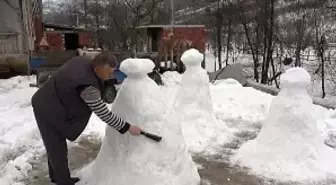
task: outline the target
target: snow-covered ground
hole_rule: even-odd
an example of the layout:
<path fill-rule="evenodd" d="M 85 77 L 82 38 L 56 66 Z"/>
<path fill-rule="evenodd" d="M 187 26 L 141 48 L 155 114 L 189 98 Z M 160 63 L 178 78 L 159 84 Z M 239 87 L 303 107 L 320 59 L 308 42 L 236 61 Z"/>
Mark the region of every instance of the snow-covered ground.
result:
<path fill-rule="evenodd" d="M 320 62 L 312 48 L 308 48 L 304 51 L 302 51 L 301 56 L 302 67 L 308 71 L 312 78 L 312 83 L 309 88 L 309 92 L 312 96 L 321 98 L 323 93 L 322 92 L 322 86 Z M 333 105 L 336 105 L 336 77 L 335 79 L 336 73 L 335 69 L 336 49 L 331 47 L 326 53 L 325 72 L 325 90 L 326 96 L 324 100 L 334 102 Z M 253 60 L 252 55 L 239 52 L 235 52 L 233 57 L 231 52 L 230 54 L 228 64 L 241 63 L 243 66 L 244 73 L 247 78 L 253 79 Z M 205 55 L 206 57 L 206 69 L 209 73 L 219 69 L 218 66 L 218 58 L 214 56 L 214 51 L 208 50 Z M 282 72 L 287 67 L 280 65 L 278 59 L 275 54 L 274 58 L 276 71 L 279 71 L 279 67 Z M 295 56 L 294 51 L 287 51 L 288 56 Z M 225 60 L 226 54 L 225 52 L 222 52 L 222 60 Z M 294 62 L 290 65 L 293 66 Z M 274 76 L 271 73 L 270 76 Z M 222 64 L 225 66 L 225 63 Z M 319 71 L 316 69 L 320 69 Z"/>
<path fill-rule="evenodd" d="M 42 156 L 45 152 L 34 118 L 31 106 L 30 99 L 37 89 L 28 85 L 36 80 L 34 76 L 28 77 L 20 76 L 5 80 L 0 80 L 0 181 L 0 185 L 23 184 L 21 179 L 24 179 L 32 168 L 32 161 Z M 256 135 L 260 130 L 267 115 L 271 103 L 274 97 L 249 87 L 243 87 L 233 80 L 222 80 L 210 85 L 211 100 L 213 107 L 215 117 L 220 124 L 226 125 L 233 134 L 237 136 L 243 133 L 253 133 Z M 314 106 L 313 110 L 318 122 L 319 133 L 330 145 L 334 144 L 333 139 L 336 140 L 336 111 L 332 110 L 328 110 L 319 106 Z M 211 147 L 207 145 L 195 145 L 194 141 L 201 137 L 206 137 L 198 132 L 189 132 L 184 137 L 191 152 L 200 152 L 210 154 L 222 154 L 220 149 L 225 144 L 225 140 L 214 140 Z M 174 72 L 166 72 L 163 76 L 164 86 L 160 88 L 167 93 L 168 104 L 172 100 L 178 89 L 182 79 L 181 75 Z M 81 137 L 103 139 L 105 132 L 105 124 L 100 121 L 95 115 L 93 115 L 88 126 Z M 244 64 L 249 65 L 251 59 L 246 55 L 236 59 Z M 211 54 L 207 54 L 208 71 L 211 71 L 211 62 L 215 59 Z M 202 124 L 202 128 L 197 128 L 197 124 L 188 123 L 192 130 L 201 130 L 205 128 Z M 210 128 L 216 125 L 209 123 L 207 126 L 211 130 L 218 128 Z"/>
<path fill-rule="evenodd" d="M 0 81 L 0 134 L 0 184 L 3 185 L 19 183 L 27 174 L 31 168 L 30 162 L 45 153 L 34 119 L 30 103 L 30 98 L 37 89 L 28 86 L 34 81 L 34 77 L 15 77 L 15 78 Z M 240 133 L 245 131 L 258 132 L 267 113 L 271 102 L 274 97 L 256 90 L 238 85 L 229 80 L 219 81 L 210 86 L 215 115 L 220 122 L 226 123 L 233 133 Z M 336 129 L 336 112 L 332 110 L 327 110 L 319 106 L 314 106 L 317 117 L 321 135 L 327 137 L 327 130 Z M 93 116 L 82 137 L 96 137 L 101 138 L 104 136 L 105 124 L 99 121 L 97 117 Z M 181 76 L 173 72 L 169 72 L 164 75 L 164 80 L 167 84 L 166 88 L 167 92 L 174 92 L 178 86 Z M 187 136 L 196 138 L 200 137 L 196 132 L 195 135 L 189 135 Z M 192 138 L 186 138 L 187 142 L 192 140 Z M 221 147 L 222 143 L 215 143 L 217 145 Z M 203 150 L 208 151 L 206 147 Z M 210 153 L 215 153 L 215 150 Z"/>

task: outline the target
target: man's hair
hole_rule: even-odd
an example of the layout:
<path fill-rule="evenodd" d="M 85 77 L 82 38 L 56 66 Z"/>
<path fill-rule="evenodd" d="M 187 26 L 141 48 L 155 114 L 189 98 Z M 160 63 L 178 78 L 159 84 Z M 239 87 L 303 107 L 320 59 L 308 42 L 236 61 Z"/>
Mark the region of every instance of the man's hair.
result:
<path fill-rule="evenodd" d="M 102 52 L 95 56 L 93 60 L 91 62 L 92 67 L 96 67 L 106 65 L 106 64 L 113 68 L 117 66 L 118 65 L 118 61 L 117 59 L 111 52 L 107 51 L 102 51 Z"/>

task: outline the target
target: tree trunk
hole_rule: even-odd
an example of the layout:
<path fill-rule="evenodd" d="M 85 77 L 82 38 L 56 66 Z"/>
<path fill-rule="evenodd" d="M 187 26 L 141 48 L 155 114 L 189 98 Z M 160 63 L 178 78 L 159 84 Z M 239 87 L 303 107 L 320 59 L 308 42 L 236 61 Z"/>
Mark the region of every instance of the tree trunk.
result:
<path fill-rule="evenodd" d="M 232 34 L 232 21 L 230 17 L 229 16 L 228 23 L 228 29 L 227 38 L 226 53 L 226 66 L 228 66 L 229 54 L 230 50 L 230 46 Z"/>
<path fill-rule="evenodd" d="M 325 98 L 326 93 L 325 92 L 325 74 L 324 67 L 325 69 L 324 63 L 325 63 L 323 54 L 325 53 L 322 51 L 321 56 L 322 69 L 321 71 L 322 75 L 321 73 L 322 79 L 322 98 Z"/>
<path fill-rule="evenodd" d="M 278 76 L 277 76 L 275 67 L 273 58 L 271 61 L 271 62 L 273 74 L 273 77 L 276 77 L 273 79 L 275 83 L 277 88 L 279 89 L 279 85 L 277 79 Z"/>
<path fill-rule="evenodd" d="M 263 0 L 263 12 L 264 16 L 263 23 L 263 51 L 262 56 L 263 56 L 262 60 L 262 65 L 261 82 L 262 84 L 266 84 L 268 79 L 267 80 L 267 75 L 268 71 L 266 69 L 267 55 L 268 37 L 268 17 L 269 19 L 268 10 L 268 0 Z"/>
<path fill-rule="evenodd" d="M 305 16 L 303 16 L 301 20 L 298 21 L 297 26 L 297 34 L 298 32 L 297 38 L 296 49 L 295 53 L 296 57 L 295 64 L 296 67 L 300 67 L 301 65 L 301 54 L 302 46 L 302 42 L 304 35 L 304 29 L 303 31 L 304 26 L 304 22 Z"/>
<path fill-rule="evenodd" d="M 324 55 L 325 50 L 324 47 L 325 43 L 325 39 L 324 36 L 321 36 L 320 42 L 319 45 L 319 54 L 321 62 L 321 72 L 322 88 L 322 98 L 324 98 L 326 94 L 325 91 L 325 64 L 324 66 L 325 62 Z"/>
<path fill-rule="evenodd" d="M 98 0 L 95 0 L 95 12 L 96 16 L 95 14 L 96 28 L 96 37 L 97 43 L 100 48 L 102 48 L 102 43 L 100 37 L 100 28 L 99 13 L 99 4 Z"/>
<path fill-rule="evenodd" d="M 268 80 L 268 76 L 269 66 L 272 58 L 273 52 L 273 39 L 274 19 L 274 0 L 271 0 L 270 4 L 267 4 L 270 2 L 265 1 L 265 17 L 266 21 L 264 23 L 264 34 L 265 32 L 264 39 L 264 44 L 265 44 L 264 48 L 264 52 L 263 56 L 264 56 L 262 68 L 262 76 L 261 83 L 263 84 L 267 84 Z M 268 14 L 268 11 L 270 11 L 270 14 Z M 268 26 L 269 23 L 269 28 Z"/>
<path fill-rule="evenodd" d="M 88 10 L 87 4 L 87 0 L 84 0 L 84 16 L 85 28 L 89 27 L 88 26 L 87 13 L 87 8 Z"/>
<path fill-rule="evenodd" d="M 259 60 L 260 50 L 259 52 L 261 37 L 260 35 L 261 25 L 260 21 L 262 16 L 264 15 L 257 15 L 255 18 L 256 25 L 254 26 L 249 27 L 249 22 L 247 16 L 249 16 L 245 14 L 246 10 L 241 6 L 240 14 L 240 18 L 242 22 L 242 27 L 243 25 L 244 32 L 247 42 L 249 48 L 252 54 L 254 66 L 254 78 L 256 82 L 259 82 L 259 73 L 258 69 L 260 66 Z M 258 10 L 257 10 L 257 11 L 261 12 Z"/>
<path fill-rule="evenodd" d="M 221 38 L 221 34 L 222 22 L 220 10 L 220 1 L 218 0 L 217 3 L 217 29 L 216 27 L 217 31 L 217 41 L 218 57 L 218 66 L 220 70 L 222 67 L 222 60 L 221 56 L 223 55 L 221 55 L 222 49 Z"/>

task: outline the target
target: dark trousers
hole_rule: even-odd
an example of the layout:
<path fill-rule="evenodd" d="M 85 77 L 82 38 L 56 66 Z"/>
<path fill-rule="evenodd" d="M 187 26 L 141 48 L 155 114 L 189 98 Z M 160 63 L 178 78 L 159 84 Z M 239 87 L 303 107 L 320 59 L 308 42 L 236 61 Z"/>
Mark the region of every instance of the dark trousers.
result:
<path fill-rule="evenodd" d="M 48 162 L 49 174 L 50 178 L 54 180 L 57 185 L 74 185 L 70 178 L 70 172 L 68 166 L 68 151 L 66 139 L 58 130 L 54 128 L 50 125 L 48 125 L 48 121 L 40 117 L 34 109 L 34 114 L 43 142 L 45 146 L 48 158 Z"/>

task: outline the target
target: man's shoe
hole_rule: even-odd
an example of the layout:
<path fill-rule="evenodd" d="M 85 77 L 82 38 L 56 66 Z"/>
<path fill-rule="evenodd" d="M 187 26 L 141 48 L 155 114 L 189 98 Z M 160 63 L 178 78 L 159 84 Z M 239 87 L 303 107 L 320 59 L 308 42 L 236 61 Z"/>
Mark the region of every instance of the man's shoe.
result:
<path fill-rule="evenodd" d="M 76 177 L 71 177 L 72 184 L 73 182 L 74 184 L 80 181 L 80 178 Z M 53 179 L 50 180 L 52 181 L 50 182 L 55 183 L 55 180 Z"/>

